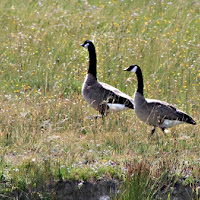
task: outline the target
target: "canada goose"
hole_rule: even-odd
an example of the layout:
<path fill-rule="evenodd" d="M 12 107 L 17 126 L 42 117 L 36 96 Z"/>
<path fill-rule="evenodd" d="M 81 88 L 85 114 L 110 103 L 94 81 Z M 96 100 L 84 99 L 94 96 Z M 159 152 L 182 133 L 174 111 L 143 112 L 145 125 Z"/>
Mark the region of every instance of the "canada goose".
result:
<path fill-rule="evenodd" d="M 87 40 L 80 46 L 82 46 L 87 49 L 88 49 L 89 55 L 89 69 L 82 87 L 82 94 L 84 98 L 90 106 L 99 111 L 102 116 L 106 115 L 108 112 L 113 111 L 121 111 L 128 108 L 133 109 L 134 109 L 133 99 L 129 96 L 117 89 L 107 84 L 102 82 L 98 82 L 97 77 L 97 64 L 96 53 L 94 44 L 91 41 Z"/>
<path fill-rule="evenodd" d="M 195 125 L 196 123 L 189 115 L 179 110 L 174 106 L 166 102 L 153 99 L 146 99 L 143 95 L 143 77 L 142 72 L 139 66 L 137 65 L 131 65 L 131 66 L 123 70 L 128 71 L 134 72 L 136 73 L 138 82 L 138 86 L 136 91 L 134 95 L 134 109 L 137 116 L 140 120 L 154 127 L 151 133 L 152 136 L 155 131 L 156 127 L 160 127 L 163 132 L 164 132 L 165 128 L 169 128 L 177 124 L 186 123 L 192 124 Z"/>

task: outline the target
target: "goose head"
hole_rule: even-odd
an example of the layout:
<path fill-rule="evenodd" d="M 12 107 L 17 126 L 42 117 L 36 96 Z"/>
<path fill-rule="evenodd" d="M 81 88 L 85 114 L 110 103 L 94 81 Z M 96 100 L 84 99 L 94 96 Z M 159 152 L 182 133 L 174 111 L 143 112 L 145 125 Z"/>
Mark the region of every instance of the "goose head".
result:
<path fill-rule="evenodd" d="M 125 71 L 128 71 L 136 73 L 139 67 L 138 65 L 132 65 L 127 68 L 123 70 Z"/>
<path fill-rule="evenodd" d="M 87 49 L 90 47 L 88 46 L 93 46 L 93 45 L 92 41 L 88 40 L 87 40 L 82 44 L 80 45 Z"/>

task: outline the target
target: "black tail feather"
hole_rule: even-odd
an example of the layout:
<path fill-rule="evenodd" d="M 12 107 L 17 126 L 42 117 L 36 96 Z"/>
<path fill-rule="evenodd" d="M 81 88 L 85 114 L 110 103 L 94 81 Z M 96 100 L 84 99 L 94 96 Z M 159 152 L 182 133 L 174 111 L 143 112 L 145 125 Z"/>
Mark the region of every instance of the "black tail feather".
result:
<path fill-rule="evenodd" d="M 193 125 L 196 125 L 196 123 L 192 117 L 191 117 L 187 114 L 183 112 L 179 111 L 177 111 L 178 117 L 179 115 L 179 120 Z"/>

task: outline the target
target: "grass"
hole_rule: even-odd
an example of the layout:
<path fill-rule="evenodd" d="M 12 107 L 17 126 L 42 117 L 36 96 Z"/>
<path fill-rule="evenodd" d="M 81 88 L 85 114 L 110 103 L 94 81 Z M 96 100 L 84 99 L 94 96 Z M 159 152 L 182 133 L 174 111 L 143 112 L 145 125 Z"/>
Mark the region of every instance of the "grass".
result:
<path fill-rule="evenodd" d="M 161 177 L 167 167 L 168 176 L 184 178 L 188 184 L 200 179 L 199 165 L 200 149 L 199 125 L 194 126 L 184 125 L 174 127 L 166 136 L 159 131 L 149 140 L 150 128 L 138 120 L 132 110 L 108 116 L 105 121 L 99 120 L 87 120 L 86 117 L 92 114 L 97 114 L 92 108 L 88 107 L 81 94 L 82 83 L 87 72 L 88 62 L 88 52 L 79 45 L 87 39 L 91 39 L 96 45 L 98 60 L 98 79 L 110 84 L 132 96 L 136 86 L 136 80 L 133 74 L 125 73 L 122 69 L 132 64 L 139 64 L 144 72 L 145 92 L 146 97 L 164 100 L 173 104 L 190 114 L 198 123 L 200 103 L 199 32 L 199 2 L 182 0 L 170 1 L 100 1 L 70 1 L 46 0 L 42 1 L 6 0 L 0 3 L 0 25 L 1 29 L 0 42 L 0 106 L 1 110 L 0 121 L 0 195 L 11 195 L 16 188 L 26 193 L 32 191 L 34 187 L 53 181 L 70 179 L 83 180 L 91 180 L 105 178 L 113 178 L 124 179 L 127 175 L 127 162 L 137 166 L 142 162 L 149 165 L 151 179 Z"/>

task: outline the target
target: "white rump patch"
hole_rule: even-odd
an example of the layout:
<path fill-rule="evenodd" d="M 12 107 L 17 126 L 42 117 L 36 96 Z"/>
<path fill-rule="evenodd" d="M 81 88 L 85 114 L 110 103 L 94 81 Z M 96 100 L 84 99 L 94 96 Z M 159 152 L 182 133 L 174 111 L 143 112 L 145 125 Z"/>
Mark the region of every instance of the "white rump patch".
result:
<path fill-rule="evenodd" d="M 170 131 L 165 129 L 164 132 L 164 133 L 168 133 Z"/>
<path fill-rule="evenodd" d="M 185 122 L 174 120 L 169 120 L 165 119 L 163 123 L 160 127 L 163 128 L 169 128 L 175 125 L 181 124 Z"/>
<path fill-rule="evenodd" d="M 126 108 L 124 104 L 116 104 L 108 103 L 107 106 L 108 104 L 109 108 L 107 111 L 108 112 L 114 111 L 115 112 L 121 111 L 127 109 L 127 106 Z"/>

